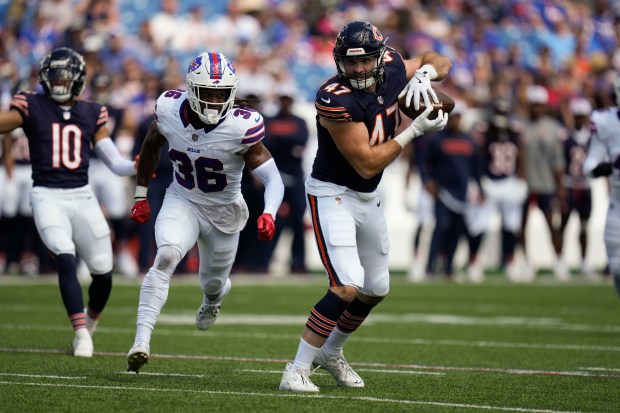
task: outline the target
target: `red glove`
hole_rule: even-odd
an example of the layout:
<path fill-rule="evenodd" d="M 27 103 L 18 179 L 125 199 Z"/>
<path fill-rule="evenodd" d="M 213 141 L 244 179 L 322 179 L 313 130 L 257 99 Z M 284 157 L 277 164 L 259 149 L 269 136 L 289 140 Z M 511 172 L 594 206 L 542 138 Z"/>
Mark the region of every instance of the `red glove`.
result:
<path fill-rule="evenodd" d="M 271 241 L 275 233 L 275 224 L 274 219 L 271 214 L 264 213 L 257 219 L 258 236 L 259 240 L 264 241 Z"/>
<path fill-rule="evenodd" d="M 147 199 L 141 199 L 136 201 L 134 205 L 131 209 L 131 213 L 130 218 L 134 221 L 140 224 L 146 223 L 150 218 L 150 207 Z"/>

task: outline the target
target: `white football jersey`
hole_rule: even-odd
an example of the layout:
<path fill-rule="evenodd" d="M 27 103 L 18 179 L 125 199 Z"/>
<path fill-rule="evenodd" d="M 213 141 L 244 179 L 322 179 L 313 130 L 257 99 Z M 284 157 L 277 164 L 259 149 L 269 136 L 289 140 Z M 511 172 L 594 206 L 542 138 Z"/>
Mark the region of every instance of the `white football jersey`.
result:
<path fill-rule="evenodd" d="M 171 90 L 163 93 L 158 99 L 155 114 L 156 123 L 160 133 L 165 136 L 169 144 L 169 155 L 174 167 L 173 178 L 171 186 L 180 194 L 191 201 L 204 205 L 223 205 L 232 203 L 242 198 L 241 191 L 242 171 L 245 163 L 242 155 L 253 145 L 261 141 L 265 135 L 263 116 L 251 108 L 233 108 L 226 118 L 217 125 L 211 125 L 201 129 L 195 129 L 189 121 L 190 108 L 186 90 Z"/>
<path fill-rule="evenodd" d="M 616 165 L 620 158 L 620 125 L 620 113 L 618 107 L 610 107 L 594 111 L 591 116 L 590 120 L 590 124 L 592 135 L 583 169 L 584 173 L 589 176 L 592 170 L 598 165 L 603 162 L 610 162 Z M 613 172 L 610 176 L 610 181 L 612 188 L 612 193 L 616 199 L 620 199 L 620 170 L 618 166 L 614 166 Z"/>

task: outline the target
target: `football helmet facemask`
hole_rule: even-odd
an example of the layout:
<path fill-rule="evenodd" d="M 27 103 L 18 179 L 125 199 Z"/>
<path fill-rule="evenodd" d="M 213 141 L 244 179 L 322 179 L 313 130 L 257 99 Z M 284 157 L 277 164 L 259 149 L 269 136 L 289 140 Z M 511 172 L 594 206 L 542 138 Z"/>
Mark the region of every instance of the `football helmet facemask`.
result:
<path fill-rule="evenodd" d="M 342 28 L 337 37 L 333 51 L 333 55 L 336 65 L 339 77 L 353 88 L 358 89 L 365 89 L 382 80 L 385 64 L 383 60 L 385 52 L 385 43 L 382 35 L 378 28 L 366 21 L 355 21 L 349 23 Z M 359 74 L 347 74 L 345 70 L 344 60 L 350 58 L 365 58 L 370 57 L 375 58 L 375 66 L 371 71 Z"/>
<path fill-rule="evenodd" d="M 225 118 L 230 112 L 233 106 L 236 93 L 238 86 L 238 79 L 233 66 L 225 55 L 218 52 L 204 52 L 197 56 L 189 65 L 186 77 L 186 84 L 188 92 L 188 99 L 191 108 L 205 124 L 217 124 L 220 120 Z M 207 101 L 205 97 L 208 91 L 206 89 L 221 91 L 225 91 L 227 94 L 224 102 Z"/>
<path fill-rule="evenodd" d="M 79 96 L 82 92 L 85 86 L 86 66 L 83 58 L 80 54 L 69 48 L 61 47 L 54 50 L 41 61 L 41 68 L 39 74 L 39 82 L 42 86 L 46 94 L 58 103 L 62 103 L 66 102 L 75 96 Z"/>

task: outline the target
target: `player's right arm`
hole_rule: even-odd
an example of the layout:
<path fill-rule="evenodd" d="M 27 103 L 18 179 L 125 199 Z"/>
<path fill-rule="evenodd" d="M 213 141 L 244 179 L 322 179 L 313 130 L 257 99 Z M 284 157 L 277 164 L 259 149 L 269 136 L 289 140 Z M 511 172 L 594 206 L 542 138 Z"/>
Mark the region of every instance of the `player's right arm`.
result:
<path fill-rule="evenodd" d="M 131 219 L 136 222 L 143 224 L 147 222 L 150 218 L 150 208 L 147 197 L 148 186 L 151 178 L 159 162 L 161 155 L 161 150 L 167 139 L 159 132 L 155 120 L 149 128 L 138 159 L 137 182 L 134 198 L 134 205 L 131 209 Z"/>
<path fill-rule="evenodd" d="M 138 161 L 137 180 L 137 185 L 140 186 L 148 187 L 151 178 L 156 169 L 161 157 L 161 149 L 166 142 L 166 138 L 160 133 L 155 122 L 153 122 L 150 126 L 140 152 Z"/>
<path fill-rule="evenodd" d="M 12 109 L 7 112 L 0 113 L 0 133 L 4 134 L 12 131 L 17 128 L 22 126 L 24 122 L 22 116 L 16 109 Z"/>
<path fill-rule="evenodd" d="M 369 143 L 369 132 L 363 122 L 352 122 L 334 121 L 321 117 L 319 121 L 329 132 L 339 150 L 358 174 L 366 179 L 370 179 L 380 173 L 395 159 L 400 155 L 402 148 L 397 142 L 390 140 L 383 144 L 372 146 Z"/>

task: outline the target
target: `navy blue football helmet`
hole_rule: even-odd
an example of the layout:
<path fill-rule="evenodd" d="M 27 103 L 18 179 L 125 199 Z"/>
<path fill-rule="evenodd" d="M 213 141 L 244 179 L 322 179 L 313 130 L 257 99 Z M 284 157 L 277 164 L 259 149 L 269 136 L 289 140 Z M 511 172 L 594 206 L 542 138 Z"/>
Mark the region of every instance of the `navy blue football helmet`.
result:
<path fill-rule="evenodd" d="M 69 48 L 62 47 L 55 49 L 41 61 L 41 68 L 39 74 L 39 81 L 47 95 L 57 102 L 62 103 L 66 102 L 75 96 L 79 96 L 82 92 L 85 86 L 86 66 L 83 58 L 80 54 Z"/>
<path fill-rule="evenodd" d="M 339 77 L 353 88 L 358 89 L 365 89 L 382 80 L 384 69 L 384 64 L 385 44 L 383 36 L 377 27 L 366 21 L 355 21 L 349 23 L 342 28 L 337 37 L 333 50 L 333 54 Z M 346 73 L 344 65 L 344 60 L 348 58 L 364 58 L 371 57 L 377 60 L 374 69 L 368 72 L 361 74 L 352 75 Z"/>

